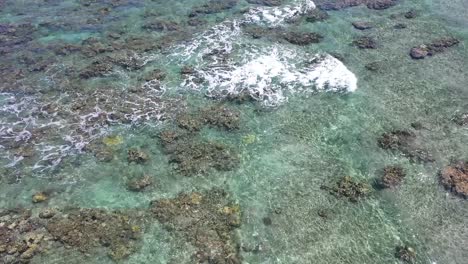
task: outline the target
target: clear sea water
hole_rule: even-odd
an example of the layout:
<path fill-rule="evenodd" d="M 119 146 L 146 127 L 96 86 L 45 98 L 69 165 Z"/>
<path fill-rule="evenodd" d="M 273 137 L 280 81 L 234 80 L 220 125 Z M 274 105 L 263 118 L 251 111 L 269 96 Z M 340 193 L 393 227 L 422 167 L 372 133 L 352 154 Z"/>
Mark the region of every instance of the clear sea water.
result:
<path fill-rule="evenodd" d="M 452 119 L 458 113 L 468 112 L 468 2 L 464 0 L 405 0 L 386 10 L 372 10 L 363 5 L 329 12 L 330 18 L 320 22 L 292 21 L 315 8 L 313 1 L 290 0 L 275 7 L 258 6 L 241 0 L 232 8 L 211 14 L 199 14 L 200 23 L 189 25 L 190 12 L 208 2 L 204 0 L 142 1 L 30 0 L 0 1 L 0 33 L 9 37 L 1 25 L 32 25 L 34 31 L 21 35 L 22 41 L 14 45 L 4 38 L 0 42 L 5 51 L 0 52 L 0 138 L 0 208 L 30 207 L 35 213 L 46 207 L 64 208 L 69 207 L 147 210 L 151 201 L 215 187 L 223 188 L 242 209 L 242 225 L 236 229 L 243 263 L 334 264 L 401 263 L 394 255 L 396 245 L 411 245 L 417 252 L 414 263 L 468 264 L 468 201 L 448 192 L 439 183 L 438 172 L 452 160 L 468 160 L 468 127 L 455 124 Z M 205 126 L 198 137 L 230 144 L 239 155 L 240 165 L 229 171 L 212 171 L 188 177 L 175 170 L 157 135 L 161 130 L 175 127 L 175 118 L 181 112 L 189 112 L 221 102 L 240 113 L 239 129 L 229 131 Z M 143 234 L 142 248 L 121 263 L 192 263 L 193 246 L 181 242 L 175 234 L 153 219 Z M 371 183 L 377 178 L 382 167 L 399 164 L 408 174 L 398 188 L 373 191 L 369 197 L 354 203 L 321 190 L 321 185 L 330 185 L 346 175 Z M 398 129 L 411 129 L 416 122 L 424 127 L 416 131 L 421 147 L 431 153 L 435 161 L 430 163 L 415 162 L 398 153 L 380 149 L 376 141 L 383 133 Z M 87 79 L 78 77 L 85 67 L 118 51 L 105 50 L 114 42 L 122 44 L 128 42 L 124 48 L 139 66 L 134 69 L 117 65 L 101 76 Z M 303 46 L 294 45 L 274 36 L 253 38 L 246 33 L 246 25 L 279 28 L 286 31 L 315 32 L 324 36 L 320 43 Z M 73 249 L 56 248 L 35 256 L 30 263 L 112 263 L 105 253 L 86 256 Z M 457 37 L 461 43 L 439 54 L 420 60 L 412 60 L 408 51 L 413 47 L 446 36 Z M 112 148 L 112 160 L 103 163 L 88 149 L 114 135 L 122 141 Z M 142 192 L 130 192 L 125 185 L 129 178 L 143 174 L 151 175 L 154 185 Z M 68 44 L 84 47 L 88 38 L 94 38 L 102 45 L 87 55 L 82 51 L 59 54 L 56 48 Z M 127 149 L 138 148 L 148 154 L 149 160 L 143 164 L 128 163 Z M 351 44 L 358 36 L 372 36 L 378 43 L 377 49 L 359 49 Z M 249 93 L 255 99 L 241 104 L 225 100 L 225 94 Z M 176 29 L 148 30 L 143 26 L 156 20 L 177 24 Z M 146 82 L 142 77 L 153 69 L 161 69 L 166 75 L 165 79 Z M 34 193 L 47 190 L 52 193 L 45 203 L 33 204 L 30 199 Z M 361 32 L 350 24 L 355 21 L 369 21 L 375 26 Z M 194 75 L 180 75 L 181 68 L 188 65 L 193 68 Z M 379 65 L 379 71 L 370 71 L 364 66 L 374 61 Z M 413 9 L 419 14 L 411 20 L 402 16 Z M 405 29 L 394 29 L 397 23 L 407 24 Z M 115 120 L 113 114 L 121 111 L 126 114 Z M 318 213 L 324 210 L 330 215 L 326 218 L 320 217 Z M 320 57 L 319 63 L 309 66 L 314 57 Z M 271 225 L 265 225 L 264 217 L 271 219 Z"/>

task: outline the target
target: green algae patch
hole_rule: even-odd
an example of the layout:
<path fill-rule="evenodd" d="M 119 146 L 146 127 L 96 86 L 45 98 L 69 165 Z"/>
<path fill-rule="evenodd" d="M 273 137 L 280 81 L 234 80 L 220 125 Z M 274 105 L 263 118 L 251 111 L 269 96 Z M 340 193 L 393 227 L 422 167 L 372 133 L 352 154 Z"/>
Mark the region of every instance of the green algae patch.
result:
<path fill-rule="evenodd" d="M 243 135 L 242 140 L 243 144 L 248 145 L 255 143 L 257 140 L 257 138 L 255 134 L 249 134 L 244 136 Z"/>
<path fill-rule="evenodd" d="M 114 147 L 123 144 L 124 141 L 122 136 L 118 135 L 113 135 L 111 136 L 107 136 L 102 139 L 103 144 L 107 146 L 108 147 Z"/>

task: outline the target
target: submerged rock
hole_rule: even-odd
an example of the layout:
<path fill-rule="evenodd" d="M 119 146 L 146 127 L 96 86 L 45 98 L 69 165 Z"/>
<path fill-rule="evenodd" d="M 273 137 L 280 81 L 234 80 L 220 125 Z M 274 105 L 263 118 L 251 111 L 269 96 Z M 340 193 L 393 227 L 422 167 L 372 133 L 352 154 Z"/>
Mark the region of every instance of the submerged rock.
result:
<path fill-rule="evenodd" d="M 108 74 L 112 71 L 112 65 L 105 62 L 100 61 L 96 61 L 91 64 L 80 71 L 82 72 L 79 73 L 79 77 L 84 79 L 88 79 L 98 77 L 102 77 Z"/>
<path fill-rule="evenodd" d="M 170 199 L 162 199 L 151 202 L 150 209 L 154 217 L 160 221 L 168 231 L 175 232 L 185 238 L 196 250 L 193 255 L 197 263 L 209 263 L 236 264 L 241 263 L 241 258 L 239 252 L 240 245 L 234 231 L 241 223 L 240 206 L 232 202 L 225 191 L 218 189 L 213 189 L 203 192 L 196 192 L 185 194 L 179 194 L 176 198 Z"/>
<path fill-rule="evenodd" d="M 127 183 L 127 189 L 131 191 L 138 192 L 142 191 L 146 188 L 150 186 L 153 182 L 152 178 L 148 175 L 144 175 L 144 176 L 129 180 Z"/>
<path fill-rule="evenodd" d="M 201 130 L 203 123 L 201 119 L 197 113 L 182 113 L 176 117 L 176 122 L 179 127 L 187 130 L 192 132 Z"/>
<path fill-rule="evenodd" d="M 363 37 L 359 37 L 353 41 L 353 45 L 361 49 L 376 49 L 377 47 L 377 43 L 372 37 L 364 36 Z"/>
<path fill-rule="evenodd" d="M 238 129 L 240 125 L 240 113 L 230 108 L 220 105 L 216 106 L 213 106 L 202 110 L 202 115 L 204 123 L 228 130 Z"/>
<path fill-rule="evenodd" d="M 396 187 L 401 184 L 401 183 L 406 175 L 406 174 L 403 169 L 403 168 L 396 166 L 388 166 L 383 169 L 383 174 L 378 181 L 378 183 L 379 187 L 384 188 L 392 188 Z"/>
<path fill-rule="evenodd" d="M 451 165 L 447 166 L 441 171 L 440 176 L 441 184 L 448 190 L 461 197 L 468 198 L 468 161 L 458 161 Z"/>
<path fill-rule="evenodd" d="M 143 62 L 140 61 L 134 52 L 130 51 L 126 50 L 128 51 L 123 51 L 112 53 L 111 54 L 107 56 L 107 60 L 115 64 L 116 65 L 120 66 L 127 70 L 137 70 L 143 67 Z"/>
<path fill-rule="evenodd" d="M 181 173 L 187 176 L 189 176 L 207 172 L 212 169 L 223 171 L 231 170 L 239 165 L 239 160 L 238 153 L 232 149 L 232 148 L 225 144 L 211 141 L 204 141 L 186 136 L 173 141 L 172 143 L 167 142 L 163 142 L 164 150 L 170 157 L 170 162 L 177 164 L 176 169 Z"/>
<path fill-rule="evenodd" d="M 313 9 L 313 10 L 308 12 L 306 15 L 306 21 L 312 23 L 318 22 L 326 20 L 330 17 L 328 13 L 325 11 L 318 9 Z"/>
<path fill-rule="evenodd" d="M 159 20 L 150 21 L 146 23 L 141 27 L 144 29 L 154 31 L 178 31 L 182 29 L 182 28 L 177 22 L 162 20 L 157 19 Z"/>
<path fill-rule="evenodd" d="M 397 29 L 403 29 L 407 28 L 407 25 L 403 23 L 399 23 L 395 25 L 394 28 Z"/>
<path fill-rule="evenodd" d="M 429 50 L 427 46 L 425 45 L 421 45 L 417 47 L 413 47 L 410 51 L 410 56 L 414 59 L 422 59 L 428 56 L 429 54 Z"/>
<path fill-rule="evenodd" d="M 418 15 L 417 11 L 413 10 L 411 10 L 409 11 L 405 13 L 404 12 L 404 17 L 407 19 L 412 19 L 417 17 Z"/>
<path fill-rule="evenodd" d="M 370 9 L 381 10 L 389 8 L 397 4 L 398 0 L 319 0 L 317 5 L 320 9 L 325 10 L 338 10 L 346 8 L 360 5 L 364 4 Z"/>
<path fill-rule="evenodd" d="M 292 44 L 303 46 L 315 43 L 319 43 L 323 38 L 324 37 L 317 33 L 311 33 L 291 32 L 285 32 L 283 38 Z"/>
<path fill-rule="evenodd" d="M 141 150 L 137 149 L 129 149 L 127 158 L 129 163 L 134 162 L 140 164 L 145 162 L 150 159 L 149 158 L 148 154 Z"/>
<path fill-rule="evenodd" d="M 368 0 L 367 2 L 367 6 L 369 9 L 382 10 L 392 7 L 397 4 L 397 0 Z"/>
<path fill-rule="evenodd" d="M 177 125 L 182 128 L 191 132 L 199 131 L 205 125 L 210 125 L 215 126 L 219 128 L 229 130 L 238 129 L 240 125 L 240 113 L 232 108 L 224 106 L 221 104 L 209 107 L 190 113 L 183 113 L 178 115 L 176 119 Z"/>
<path fill-rule="evenodd" d="M 381 70 L 382 66 L 379 62 L 371 62 L 367 64 L 366 63 L 365 68 L 368 70 L 372 72 L 379 72 Z"/>
<path fill-rule="evenodd" d="M 460 126 L 464 126 L 468 125 L 468 113 L 459 113 L 454 116 L 452 120 L 458 125 Z"/>
<path fill-rule="evenodd" d="M 142 79 L 145 81 L 149 81 L 156 80 L 161 81 L 165 79 L 167 74 L 160 69 L 155 69 L 145 74 Z"/>
<path fill-rule="evenodd" d="M 197 7 L 195 7 L 189 15 L 191 17 L 196 16 L 202 14 L 212 14 L 222 12 L 231 9 L 237 5 L 238 1 L 239 0 L 226 0 L 222 1 L 216 0 L 210 0 L 209 2 L 201 6 Z"/>
<path fill-rule="evenodd" d="M 247 0 L 248 3 L 253 4 L 267 6 L 280 6 L 282 4 L 283 0 Z"/>
<path fill-rule="evenodd" d="M 364 30 L 373 28 L 372 24 L 370 22 L 362 21 L 354 21 L 356 22 L 352 22 L 353 27 L 360 30 Z"/>
<path fill-rule="evenodd" d="M 321 186 L 321 189 L 328 190 L 332 194 L 338 197 L 344 197 L 348 198 L 351 202 L 357 202 L 361 198 L 366 197 L 371 191 L 371 187 L 369 184 L 357 181 L 350 176 L 344 176 L 338 180 L 334 186 L 330 187 L 326 186 Z"/>
<path fill-rule="evenodd" d="M 52 208 L 47 208 L 43 210 L 39 213 L 39 217 L 45 219 L 49 219 L 53 217 L 57 212 L 58 211 Z"/>
<path fill-rule="evenodd" d="M 401 260 L 402 261 L 409 263 L 413 263 L 416 257 L 416 252 L 414 248 L 407 246 L 397 246 L 396 248 L 395 257 Z"/>
<path fill-rule="evenodd" d="M 415 134 L 409 131 L 403 130 L 394 130 L 394 131 L 383 133 L 381 137 L 377 140 L 380 148 L 387 150 L 399 151 L 404 155 L 411 159 L 416 161 L 427 162 L 433 162 L 434 160 L 431 155 L 425 150 L 421 148 L 416 140 L 417 138 Z"/>
<path fill-rule="evenodd" d="M 428 56 L 432 56 L 438 53 L 444 52 L 446 49 L 456 45 L 460 42 L 458 39 L 451 37 L 445 37 L 435 40 L 428 44 L 424 44 L 414 47 L 410 50 L 410 56 L 414 59 L 422 59 Z"/>

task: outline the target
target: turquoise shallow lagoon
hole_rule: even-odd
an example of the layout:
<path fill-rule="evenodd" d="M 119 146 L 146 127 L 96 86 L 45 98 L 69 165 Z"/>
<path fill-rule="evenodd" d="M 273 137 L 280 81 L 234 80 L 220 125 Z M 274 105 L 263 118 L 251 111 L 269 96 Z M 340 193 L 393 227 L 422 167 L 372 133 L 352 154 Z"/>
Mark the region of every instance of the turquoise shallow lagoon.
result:
<path fill-rule="evenodd" d="M 441 184 L 444 172 L 458 161 L 468 161 L 468 21 L 466 0 L 330 1 L 179 0 L 175 1 L 103 0 L 0 1 L 0 263 L 207 263 L 366 264 L 381 263 L 468 264 L 468 196 Z M 397 168 L 404 176 L 381 186 L 387 168 Z M 431 53 L 423 59 L 413 59 L 409 53 L 414 46 Z M 434 48 L 436 40 L 454 38 L 457 44 Z M 460 185 L 468 189 L 468 171 L 459 170 Z M 369 28 L 360 31 L 352 23 L 362 22 Z M 374 8 L 378 2 L 386 8 Z"/>

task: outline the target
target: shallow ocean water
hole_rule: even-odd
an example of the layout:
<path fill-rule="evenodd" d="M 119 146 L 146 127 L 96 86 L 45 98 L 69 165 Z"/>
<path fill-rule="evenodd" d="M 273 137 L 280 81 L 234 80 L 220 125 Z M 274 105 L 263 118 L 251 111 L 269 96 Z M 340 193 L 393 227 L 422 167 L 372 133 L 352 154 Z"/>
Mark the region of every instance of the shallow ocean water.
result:
<path fill-rule="evenodd" d="M 467 1 L 399 1 L 397 5 L 385 10 L 372 10 L 363 5 L 329 12 L 330 19 L 313 23 L 289 21 L 301 17 L 316 6 L 310 1 L 288 0 L 278 7 L 263 7 L 239 1 L 235 7 L 211 14 L 198 15 L 203 20 L 188 26 L 189 12 L 208 1 L 81 1 L 1 1 L 0 24 L 31 23 L 36 29 L 15 46 L 2 38 L 1 68 L 0 121 L 1 150 L 0 209 L 29 208 L 35 213 L 47 207 L 64 208 L 69 207 L 148 210 L 151 201 L 216 187 L 224 189 L 241 208 L 241 224 L 235 231 L 243 263 L 401 263 L 395 256 L 395 246 L 410 245 L 417 253 L 413 263 L 468 263 L 468 205 L 466 200 L 447 191 L 439 183 L 439 171 L 453 160 L 468 160 L 468 129 L 453 122 L 454 115 L 468 111 Z M 238 153 L 239 165 L 228 171 L 213 170 L 188 177 L 174 168 L 158 137 L 159 131 L 175 127 L 175 119 L 180 112 L 196 113 L 197 109 L 221 103 L 240 112 L 240 129 L 224 130 L 206 126 L 195 137 L 229 144 Z M 153 218 L 143 231 L 141 248 L 120 263 L 196 263 L 191 257 L 197 249 Z M 408 174 L 397 188 L 373 191 L 368 197 L 355 202 L 332 195 L 321 188 L 347 175 L 372 184 L 384 166 L 400 165 Z M 382 134 L 397 129 L 408 129 L 416 133 L 421 146 L 433 156 L 434 162 L 416 162 L 396 152 L 380 149 L 376 141 Z M 128 41 L 132 37 L 141 39 L 124 47 L 137 64 L 136 68 L 118 65 L 97 78 L 76 78 L 77 74 L 94 61 L 116 51 L 107 50 L 107 41 Z M 112 263 L 104 249 L 85 256 L 74 248 L 56 247 L 34 256 L 30 263 Z M 286 31 L 315 32 L 325 36 L 320 43 L 303 46 L 294 45 L 268 32 L 261 38 L 254 38 L 246 33 L 247 26 L 282 28 Z M 460 40 L 459 44 L 424 60 L 411 60 L 410 48 L 445 36 L 454 36 Z M 111 161 L 101 162 L 90 147 L 115 134 L 122 140 L 113 147 Z M 125 185 L 128 179 L 141 174 L 150 175 L 155 183 L 142 192 L 130 192 Z M 56 51 L 65 43 L 80 45 L 92 36 L 102 43 L 87 50 L 62 54 Z M 128 163 L 126 150 L 137 147 L 147 153 L 150 159 L 143 164 Z M 359 49 L 351 44 L 357 36 L 373 36 L 378 44 L 377 49 Z M 177 29 L 143 29 L 146 22 L 163 20 L 179 23 Z M 162 81 L 141 79 L 151 69 L 161 69 L 168 75 Z M 31 197 L 34 193 L 48 190 L 52 194 L 45 203 L 32 204 Z M 371 21 L 375 28 L 363 31 L 352 28 L 351 21 Z M 246 93 L 255 99 L 240 103 L 226 100 L 226 96 Z M 180 75 L 181 68 L 187 64 L 193 67 L 191 75 Z M 376 61 L 380 69 L 370 72 L 364 65 Z M 418 11 L 415 18 L 407 19 L 402 14 L 412 9 Z M 32 155 L 17 154 L 21 146 L 27 146 Z M 393 27 L 399 22 L 408 26 L 398 30 Z M 422 129 L 412 129 L 415 123 L 421 124 Z M 123 108 L 123 116 L 113 116 Z M 328 217 L 319 216 L 324 210 Z"/>

